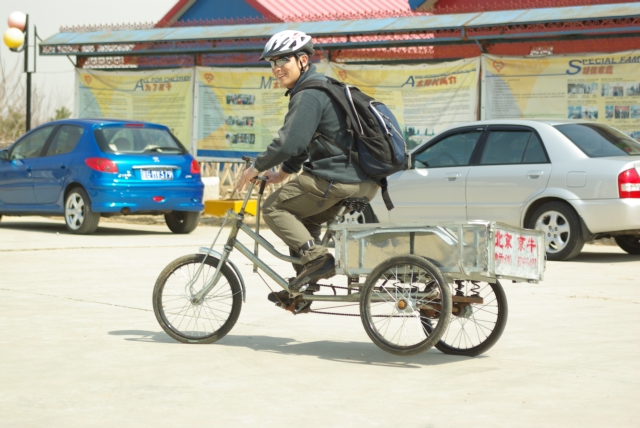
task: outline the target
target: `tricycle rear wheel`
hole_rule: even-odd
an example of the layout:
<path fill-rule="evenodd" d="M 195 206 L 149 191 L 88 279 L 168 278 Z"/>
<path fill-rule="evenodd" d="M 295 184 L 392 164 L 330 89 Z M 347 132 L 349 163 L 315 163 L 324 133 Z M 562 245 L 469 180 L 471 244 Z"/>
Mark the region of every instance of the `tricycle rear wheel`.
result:
<path fill-rule="evenodd" d="M 447 329 L 452 308 L 450 287 L 437 267 L 426 259 L 412 255 L 405 255 L 391 258 L 377 266 L 368 277 L 364 285 L 360 302 L 361 319 L 366 332 L 373 342 L 384 351 L 397 355 L 412 355 L 424 352 L 436 344 Z"/>
<path fill-rule="evenodd" d="M 452 304 L 456 312 L 452 315 L 448 328 L 436 345 L 437 349 L 446 354 L 466 356 L 477 356 L 489 350 L 499 340 L 506 326 L 508 314 L 508 308 L 506 295 L 499 281 L 492 283 L 473 281 L 456 280 L 452 285 L 452 296 L 478 296 L 483 299 L 483 303 L 466 305 L 457 303 Z"/>

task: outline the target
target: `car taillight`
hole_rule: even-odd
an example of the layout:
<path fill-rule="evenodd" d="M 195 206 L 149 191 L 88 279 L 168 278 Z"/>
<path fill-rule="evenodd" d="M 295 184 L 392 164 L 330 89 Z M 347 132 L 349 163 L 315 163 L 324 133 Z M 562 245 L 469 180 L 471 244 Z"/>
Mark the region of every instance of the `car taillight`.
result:
<path fill-rule="evenodd" d="M 113 161 L 103 158 L 88 158 L 84 161 L 89 167 L 97 171 L 109 173 L 117 173 L 119 172 L 117 164 Z"/>
<path fill-rule="evenodd" d="M 201 172 L 200 166 L 198 162 L 194 159 L 191 164 L 191 174 L 200 174 Z"/>
<path fill-rule="evenodd" d="M 636 169 L 634 168 L 622 172 L 618 175 L 618 185 L 620 198 L 640 198 L 640 177 Z"/>

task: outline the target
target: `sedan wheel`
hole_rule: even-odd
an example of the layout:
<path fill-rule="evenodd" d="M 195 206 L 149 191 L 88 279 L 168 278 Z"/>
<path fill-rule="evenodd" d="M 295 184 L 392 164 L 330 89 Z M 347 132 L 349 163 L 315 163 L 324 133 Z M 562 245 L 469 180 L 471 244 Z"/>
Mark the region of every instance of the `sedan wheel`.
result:
<path fill-rule="evenodd" d="M 580 222 L 578 216 L 573 209 L 566 204 L 561 202 L 549 202 L 539 207 L 533 214 L 527 228 L 534 229 L 544 232 L 547 259 L 557 261 L 568 260 L 578 255 L 584 246 L 584 239 L 581 232 Z"/>
<path fill-rule="evenodd" d="M 85 190 L 81 188 L 74 188 L 68 193 L 65 203 L 64 217 L 67 228 L 71 233 L 78 234 L 91 234 L 97 229 L 100 218 L 99 214 L 92 212 L 90 204 L 90 200 Z"/>
<path fill-rule="evenodd" d="M 614 237 L 615 240 L 619 247 L 625 251 L 630 254 L 636 255 L 640 255 L 640 235 L 623 235 Z"/>
<path fill-rule="evenodd" d="M 353 212 L 346 213 L 344 216 L 344 223 L 349 224 L 362 224 L 366 223 L 363 213 L 355 211 L 351 211 Z"/>
<path fill-rule="evenodd" d="M 170 230 L 174 233 L 181 234 L 186 234 L 191 232 L 196 229 L 199 221 L 200 213 L 198 212 L 174 211 L 165 215 L 165 221 Z"/>
<path fill-rule="evenodd" d="M 352 211 L 348 213 L 344 214 L 344 223 L 349 224 L 363 224 L 378 223 L 376 218 L 370 205 L 367 205 L 363 211 L 363 212 Z"/>

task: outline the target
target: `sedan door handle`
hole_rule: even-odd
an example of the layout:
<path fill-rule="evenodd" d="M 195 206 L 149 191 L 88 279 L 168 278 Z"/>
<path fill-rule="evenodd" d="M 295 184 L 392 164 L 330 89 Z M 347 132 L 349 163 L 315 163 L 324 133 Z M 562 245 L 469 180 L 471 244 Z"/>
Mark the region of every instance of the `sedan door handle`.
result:
<path fill-rule="evenodd" d="M 66 169 L 67 165 L 66 167 L 66 164 L 61 164 L 60 167 L 62 169 Z"/>
<path fill-rule="evenodd" d="M 529 171 L 527 172 L 527 176 L 532 179 L 536 179 L 540 177 L 544 172 L 541 170 L 537 170 L 535 171 Z"/>
<path fill-rule="evenodd" d="M 462 175 L 461 173 L 447 173 L 445 176 L 448 182 L 449 181 L 454 181 Z"/>

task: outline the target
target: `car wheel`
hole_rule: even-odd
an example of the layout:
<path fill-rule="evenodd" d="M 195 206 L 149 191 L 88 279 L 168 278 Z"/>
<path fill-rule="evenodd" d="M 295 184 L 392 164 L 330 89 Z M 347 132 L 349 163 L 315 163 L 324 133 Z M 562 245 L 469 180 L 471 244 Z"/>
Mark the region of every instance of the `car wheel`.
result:
<path fill-rule="evenodd" d="M 88 195 L 83 188 L 77 187 L 70 191 L 65 200 L 64 216 L 66 225 L 68 231 L 74 234 L 90 234 L 95 232 L 98 227 L 100 216 L 98 213 L 94 213 L 91 209 L 91 203 Z"/>
<path fill-rule="evenodd" d="M 182 234 L 187 234 L 195 230 L 198 224 L 200 213 L 198 212 L 177 211 L 173 211 L 170 213 L 165 215 L 165 221 L 168 227 L 173 233 Z"/>
<path fill-rule="evenodd" d="M 578 215 L 571 207 L 564 203 L 560 202 L 550 202 L 542 205 L 534 211 L 527 226 L 528 228 L 542 231 L 545 235 L 545 241 L 547 260 L 557 261 L 568 260 L 578 256 L 584 245 L 584 240 Z"/>
<path fill-rule="evenodd" d="M 630 254 L 636 255 L 640 255 L 640 235 L 622 235 L 614 237 L 614 238 L 618 246 L 626 252 Z"/>
<path fill-rule="evenodd" d="M 364 212 L 358 212 L 354 211 L 344 214 L 344 223 L 353 224 L 363 224 L 378 223 L 377 218 L 376 218 L 370 205 L 367 205 L 363 211 Z"/>

